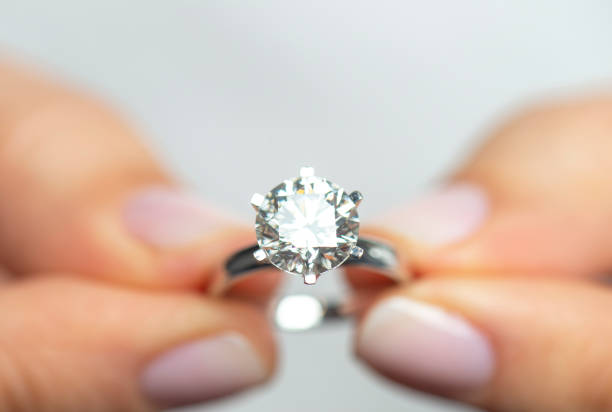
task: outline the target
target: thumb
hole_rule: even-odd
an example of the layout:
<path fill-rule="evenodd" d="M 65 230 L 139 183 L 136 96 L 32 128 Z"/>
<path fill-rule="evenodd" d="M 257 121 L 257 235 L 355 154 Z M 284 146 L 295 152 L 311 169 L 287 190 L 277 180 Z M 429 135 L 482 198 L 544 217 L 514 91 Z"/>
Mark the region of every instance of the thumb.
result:
<path fill-rule="evenodd" d="M 598 274 L 611 267 L 612 251 L 609 246 L 612 240 L 612 190 L 610 186 L 612 145 L 612 99 L 597 99 L 536 108 L 513 120 L 494 134 L 451 180 L 446 186 L 384 217 L 375 231 L 383 231 L 385 235 L 395 237 L 402 250 L 407 250 L 417 272 L 432 272 L 446 270 L 483 272 L 519 271 L 523 273 Z"/>
<path fill-rule="evenodd" d="M 0 288 L 0 411 L 143 411 L 163 407 L 203 401 L 232 393 L 261 382 L 269 376 L 274 366 L 274 347 L 272 335 L 261 313 L 244 303 L 217 300 L 186 293 L 139 292 L 78 279 L 53 276 L 15 282 Z"/>
<path fill-rule="evenodd" d="M 235 248 L 234 242 L 245 242 L 251 237 L 232 218 L 182 191 L 121 118 L 92 98 L 59 86 L 40 76 L 0 63 L 0 193 L 11 202 L 0 203 L 0 263 L 17 275 L 31 273 L 68 272 L 137 286 L 182 288 L 211 285 L 222 262 L 224 250 Z"/>
<path fill-rule="evenodd" d="M 609 411 L 612 404 L 610 362 L 612 355 L 608 342 L 612 336 L 608 313 L 612 310 L 612 294 L 607 288 L 582 280 L 521 277 L 458 277 L 452 274 L 419 281 L 390 290 L 371 307 L 359 326 L 356 347 L 358 356 L 379 372 L 403 384 L 482 407 L 489 411 L 568 411 Z"/>

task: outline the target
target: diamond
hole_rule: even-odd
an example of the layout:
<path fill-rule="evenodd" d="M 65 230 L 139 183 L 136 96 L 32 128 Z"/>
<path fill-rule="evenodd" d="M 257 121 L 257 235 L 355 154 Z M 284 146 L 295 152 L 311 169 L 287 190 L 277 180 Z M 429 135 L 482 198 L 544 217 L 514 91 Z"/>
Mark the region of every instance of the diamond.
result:
<path fill-rule="evenodd" d="M 314 176 L 311 168 L 302 168 L 300 177 L 285 181 L 272 189 L 263 199 L 258 206 L 255 226 L 258 245 L 266 254 L 270 263 L 284 271 L 304 276 L 309 284 L 316 282 L 318 275 L 341 265 L 356 251 L 359 227 L 357 204 L 362 198 L 352 197 L 340 187 L 324 178 Z"/>

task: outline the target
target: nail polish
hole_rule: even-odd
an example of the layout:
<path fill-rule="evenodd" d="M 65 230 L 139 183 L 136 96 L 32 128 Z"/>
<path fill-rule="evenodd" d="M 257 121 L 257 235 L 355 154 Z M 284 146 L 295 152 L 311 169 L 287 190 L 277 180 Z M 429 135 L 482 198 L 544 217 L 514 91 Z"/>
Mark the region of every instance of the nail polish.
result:
<path fill-rule="evenodd" d="M 176 406 L 200 402 L 235 392 L 260 382 L 266 378 L 267 374 L 262 362 L 251 345 L 242 335 L 235 333 L 227 333 L 184 344 L 162 354 L 151 362 L 145 369 L 141 378 L 141 385 L 144 392 L 153 401 L 166 406 Z"/>
<path fill-rule="evenodd" d="M 225 219 L 211 209 L 203 205 L 199 199 L 192 195 L 184 193 L 177 189 L 156 187 L 143 190 L 134 194 L 126 201 L 123 213 L 124 225 L 129 233 L 149 245 L 160 247 L 172 247 L 185 245 L 196 240 L 200 237 L 220 226 Z"/>
<path fill-rule="evenodd" d="M 358 355 L 382 373 L 409 384 L 445 390 L 462 390 L 476 388 L 484 384 L 490 379 L 494 368 L 494 356 L 487 338 L 461 317 L 436 306 L 403 297 L 394 297 L 385 300 L 372 309 L 366 317 L 358 335 L 357 344 Z"/>
<path fill-rule="evenodd" d="M 401 235 L 414 242 L 430 246 L 440 246 L 461 241 L 472 235 L 482 226 L 486 219 L 489 211 L 489 204 L 487 196 L 483 189 L 473 183 L 456 183 L 446 187 L 430 192 L 404 207 L 380 219 L 378 223 L 392 231 Z"/>

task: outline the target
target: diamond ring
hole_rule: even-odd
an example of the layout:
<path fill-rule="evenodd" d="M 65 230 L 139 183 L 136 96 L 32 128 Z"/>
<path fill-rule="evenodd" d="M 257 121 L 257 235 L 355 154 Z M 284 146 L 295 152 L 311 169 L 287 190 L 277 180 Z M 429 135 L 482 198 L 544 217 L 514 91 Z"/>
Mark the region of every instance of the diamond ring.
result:
<path fill-rule="evenodd" d="M 299 177 L 283 181 L 264 196 L 256 193 L 251 197 L 251 204 L 256 212 L 255 230 L 258 244 L 236 253 L 227 260 L 225 269 L 231 279 L 243 276 L 257 269 L 273 266 L 285 272 L 301 276 L 305 284 L 314 285 L 321 274 L 346 264 L 362 265 L 370 268 L 381 274 L 396 279 L 397 263 L 396 253 L 392 247 L 377 240 L 359 238 L 359 220 L 358 207 L 364 198 L 359 191 L 348 192 L 326 179 L 315 176 L 313 167 L 301 167 Z M 322 316 L 330 316 L 336 310 L 332 307 L 328 307 L 328 312 Z"/>

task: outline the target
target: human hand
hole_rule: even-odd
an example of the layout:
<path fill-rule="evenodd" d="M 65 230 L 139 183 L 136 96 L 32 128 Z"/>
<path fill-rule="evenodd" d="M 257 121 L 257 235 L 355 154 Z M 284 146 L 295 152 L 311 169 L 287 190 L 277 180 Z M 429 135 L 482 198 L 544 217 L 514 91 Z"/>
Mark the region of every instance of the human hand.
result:
<path fill-rule="evenodd" d="M 136 411 L 206 400 L 225 395 L 264 381 L 273 372 L 275 355 L 273 336 L 261 311 L 256 305 L 215 295 L 222 252 L 250 241 L 251 233 L 188 195 L 182 193 L 122 121 L 96 101 L 7 64 L 0 64 L 0 262 L 5 267 L 0 285 L 0 411 Z M 266 274 L 256 285 L 244 285 L 234 292 L 248 298 L 273 289 L 277 278 Z"/>
<path fill-rule="evenodd" d="M 381 374 L 403 384 L 496 411 L 597 411 L 612 410 L 612 350 L 609 343 L 612 339 L 612 291 L 599 279 L 612 265 L 612 100 L 605 98 L 537 107 L 507 124 L 493 135 L 444 188 L 385 217 L 369 230 L 392 239 L 402 253 L 409 257 L 418 280 L 396 287 L 379 296 L 359 324 L 356 341 L 357 355 Z M 371 286 L 348 276 L 361 290 Z"/>

